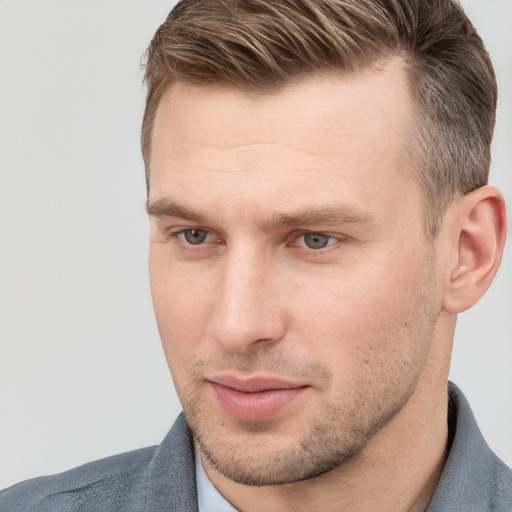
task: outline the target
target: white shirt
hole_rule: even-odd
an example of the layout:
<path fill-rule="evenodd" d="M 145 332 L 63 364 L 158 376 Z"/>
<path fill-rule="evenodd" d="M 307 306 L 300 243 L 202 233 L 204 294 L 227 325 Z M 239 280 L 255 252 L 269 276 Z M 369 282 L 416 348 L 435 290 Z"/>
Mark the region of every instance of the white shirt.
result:
<path fill-rule="evenodd" d="M 217 490 L 211 482 L 206 474 L 202 464 L 201 458 L 196 448 L 195 453 L 195 462 L 196 482 L 198 498 L 198 504 L 199 512 L 238 512 Z"/>

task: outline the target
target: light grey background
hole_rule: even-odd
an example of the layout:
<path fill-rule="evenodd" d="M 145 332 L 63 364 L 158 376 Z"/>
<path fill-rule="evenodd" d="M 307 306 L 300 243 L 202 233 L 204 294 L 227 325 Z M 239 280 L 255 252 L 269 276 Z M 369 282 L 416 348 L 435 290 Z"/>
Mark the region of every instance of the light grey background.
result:
<path fill-rule="evenodd" d="M 0 332 L 0 488 L 37 475 L 59 472 L 90 460 L 160 442 L 180 409 L 163 356 L 153 316 L 147 274 L 148 223 L 144 211 L 145 189 L 139 145 L 139 131 L 144 99 L 139 60 L 153 33 L 173 3 L 157 0 L 61 0 L 0 0 L 0 244 Z M 482 303 L 460 318 L 451 376 L 467 394 L 490 446 L 512 464 L 512 251 L 509 243 L 498 279 Z M 512 120 L 512 0 L 467 0 L 464 5 L 486 42 L 496 64 L 501 91 L 492 180 L 512 200 Z"/>

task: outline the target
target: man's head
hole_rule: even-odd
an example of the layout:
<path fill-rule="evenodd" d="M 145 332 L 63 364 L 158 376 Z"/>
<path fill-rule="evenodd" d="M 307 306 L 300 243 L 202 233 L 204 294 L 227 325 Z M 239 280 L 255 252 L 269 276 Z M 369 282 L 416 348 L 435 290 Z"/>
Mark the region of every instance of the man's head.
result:
<path fill-rule="evenodd" d="M 289 483 L 320 475 L 387 441 L 388 455 L 418 428 L 421 408 L 430 407 L 432 420 L 446 429 L 446 382 L 456 313 L 470 306 L 484 292 L 496 271 L 504 240 L 503 204 L 498 192 L 482 185 L 486 182 L 495 100 L 492 72 L 480 41 L 457 7 L 442 1 L 430 15 L 427 1 L 405 7 L 398 2 L 184 2 L 175 9 L 152 43 L 147 71 L 150 88 L 142 138 L 148 175 L 148 211 L 151 217 L 150 278 L 157 320 L 165 352 L 188 421 L 204 458 L 231 481 L 257 485 Z M 433 34 L 424 35 L 426 19 Z M 452 27 L 441 39 L 437 32 Z M 470 54 L 474 65 L 466 66 Z"/>
<path fill-rule="evenodd" d="M 352 0 L 289 1 L 251 0 L 205 1 L 185 0 L 177 5 L 157 32 L 148 50 L 146 76 L 148 95 L 142 133 L 142 145 L 148 185 L 151 166 L 151 144 L 154 119 L 162 94 L 172 83 L 181 82 L 201 87 L 218 85 L 236 89 L 248 94 L 272 93 L 287 85 L 299 82 L 308 76 L 327 71 L 354 72 L 392 56 L 398 56 L 403 60 L 409 79 L 415 113 L 405 145 L 410 170 L 416 175 L 425 199 L 426 231 L 431 239 L 438 231 L 443 213 L 453 197 L 465 194 L 487 183 L 490 160 L 490 145 L 494 126 L 497 90 L 492 65 L 481 40 L 458 4 L 454 1 Z"/>

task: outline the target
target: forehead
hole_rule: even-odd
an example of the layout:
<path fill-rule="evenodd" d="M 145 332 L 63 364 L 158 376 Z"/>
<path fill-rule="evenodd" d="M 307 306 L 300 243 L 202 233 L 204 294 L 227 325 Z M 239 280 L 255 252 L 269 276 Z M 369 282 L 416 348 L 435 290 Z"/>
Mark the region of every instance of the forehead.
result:
<path fill-rule="evenodd" d="M 229 88 L 211 87 L 194 87 L 178 82 L 164 93 L 157 111 L 153 132 L 150 184 L 150 200 L 164 196 L 197 192 L 225 197 L 228 189 L 237 189 L 240 195 L 270 199 L 276 191 L 282 199 L 287 186 L 303 193 L 315 194 L 319 200 L 331 193 L 332 186 L 339 186 L 347 191 L 357 183 L 362 187 L 367 186 L 367 194 L 378 193 L 375 182 L 385 180 L 404 181 L 402 150 L 411 122 L 412 109 L 408 78 L 401 59 L 393 59 L 357 73 L 318 75 L 288 86 L 273 94 L 253 96 Z M 209 189 L 199 191 L 206 181 Z"/>

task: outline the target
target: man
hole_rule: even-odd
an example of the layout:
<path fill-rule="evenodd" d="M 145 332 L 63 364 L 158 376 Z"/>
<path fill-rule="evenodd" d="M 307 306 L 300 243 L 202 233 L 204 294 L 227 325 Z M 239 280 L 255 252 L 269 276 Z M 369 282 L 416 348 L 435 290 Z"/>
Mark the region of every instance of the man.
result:
<path fill-rule="evenodd" d="M 491 283 L 499 265 L 507 232 L 503 196 L 487 183 L 496 100 L 495 78 L 484 46 L 459 6 L 451 1 L 347 0 L 290 1 L 190 1 L 177 5 L 150 44 L 146 73 L 148 95 L 142 133 L 151 225 L 150 276 L 157 321 L 167 359 L 184 411 L 161 445 L 99 461 L 60 475 L 30 481 L 3 491 L 0 510 L 148 510 L 254 511 L 261 510 L 503 511 L 512 509 L 512 472 L 486 447 L 462 393 L 447 381 L 456 315 L 475 304 Z"/>

